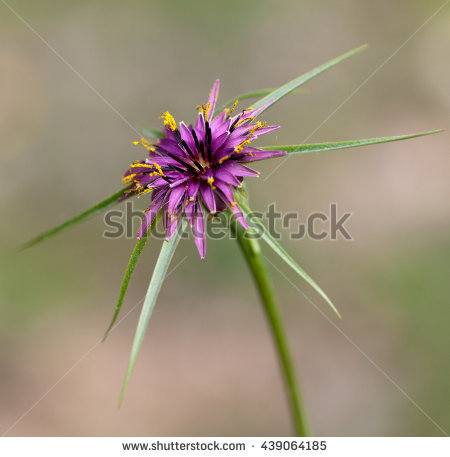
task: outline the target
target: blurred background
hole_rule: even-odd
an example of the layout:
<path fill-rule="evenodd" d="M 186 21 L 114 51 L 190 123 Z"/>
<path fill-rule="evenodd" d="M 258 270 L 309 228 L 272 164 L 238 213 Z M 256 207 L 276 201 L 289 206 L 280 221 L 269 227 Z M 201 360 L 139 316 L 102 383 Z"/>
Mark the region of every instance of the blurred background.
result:
<path fill-rule="evenodd" d="M 221 77 L 221 102 L 245 91 L 277 86 L 354 47 L 368 42 L 371 48 L 307 84 L 308 93 L 290 96 L 266 112 L 263 119 L 283 127 L 263 140 L 265 145 L 342 140 L 401 134 L 443 128 L 448 130 L 450 99 L 449 82 L 450 6 L 444 7 L 427 22 L 444 1 L 368 0 L 236 1 L 43 1 L 7 0 L 22 20 L 0 2 L 1 265 L 0 280 L 0 432 L 10 435 L 115 435 L 274 436 L 291 434 L 289 413 L 272 341 L 255 290 L 235 241 L 209 241 L 207 260 L 200 261 L 192 241 L 183 241 L 171 265 L 177 267 L 164 284 L 122 408 L 116 407 L 139 312 L 138 304 L 145 294 L 160 242 L 154 239 L 147 246 L 130 285 L 123 309 L 125 318 L 104 344 L 98 343 L 111 318 L 122 276 L 136 240 L 103 238 L 104 223 L 101 216 L 24 253 L 11 253 L 16 245 L 93 205 L 119 188 L 122 172 L 144 152 L 130 145 L 137 134 L 33 33 L 25 22 L 39 34 L 133 126 L 160 126 L 159 115 L 168 108 L 177 120 L 194 120 L 196 105 L 205 101 L 214 79 Z M 450 431 L 450 306 L 450 179 L 449 133 L 445 133 L 403 142 L 291 158 L 265 181 L 278 160 L 258 164 L 262 178 L 248 181 L 253 209 L 263 210 L 274 200 L 281 211 L 327 211 L 331 202 L 338 202 L 339 211 L 355 213 L 346 225 L 355 241 L 290 241 L 285 229 L 282 243 L 333 299 L 344 317 L 338 322 L 319 296 L 268 252 L 283 275 L 270 266 L 315 435 L 439 435 Z M 282 276 L 294 282 L 369 358 L 364 355 Z M 315 130 L 375 69 L 380 68 L 331 118 Z M 426 411 L 427 417 L 405 394 Z"/>

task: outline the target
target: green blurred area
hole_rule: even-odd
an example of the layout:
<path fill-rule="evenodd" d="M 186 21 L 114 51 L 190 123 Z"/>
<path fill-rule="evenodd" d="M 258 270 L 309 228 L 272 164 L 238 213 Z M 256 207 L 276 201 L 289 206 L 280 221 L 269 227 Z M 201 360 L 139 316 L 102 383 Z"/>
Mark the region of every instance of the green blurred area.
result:
<path fill-rule="evenodd" d="M 168 108 L 177 120 L 191 121 L 217 76 L 221 79 L 221 102 L 246 91 L 276 86 L 360 44 L 369 43 L 369 50 L 307 84 L 308 93 L 290 96 L 265 113 L 263 119 L 283 127 L 264 139 L 264 144 L 283 144 L 394 135 L 448 127 L 450 101 L 448 48 L 450 8 L 437 1 L 284 1 L 172 2 L 126 1 L 8 1 L 22 20 L 0 3 L 0 108 L 2 219 L 0 274 L 0 431 L 12 435 L 288 435 L 290 431 L 288 411 L 271 340 L 249 275 L 233 240 L 209 241 L 207 259 L 201 262 L 191 241 L 183 242 L 172 264 L 178 266 L 165 282 L 122 409 L 116 406 L 138 315 L 138 304 L 146 290 L 160 242 L 151 239 L 132 279 L 122 315 L 132 311 L 104 344 L 95 346 L 109 323 L 123 274 L 135 239 L 104 239 L 102 216 L 26 252 L 14 253 L 17 245 L 100 201 L 121 186 L 121 173 L 143 153 L 131 145 L 137 134 L 127 125 L 159 127 L 159 115 Z M 266 179 L 279 161 L 260 163 L 261 179 L 247 181 L 254 210 L 263 210 L 274 200 L 282 211 L 298 211 L 303 215 L 328 209 L 330 202 L 338 202 L 339 211 L 354 213 L 347 226 L 355 241 L 290 241 L 285 229 L 282 243 L 332 298 L 344 317 L 339 323 L 316 294 L 280 264 L 280 268 L 360 349 L 342 335 L 275 269 L 270 267 L 285 319 L 314 432 L 318 435 L 439 435 L 450 430 L 449 245 L 450 180 L 449 135 L 445 133 L 406 142 L 294 157 Z M 52 391 L 11 429 L 12 425 L 52 387 Z M 397 387 L 359 351 L 376 363 Z M 62 60 L 89 82 L 92 90 Z M 93 347 L 92 351 L 67 373 Z"/>

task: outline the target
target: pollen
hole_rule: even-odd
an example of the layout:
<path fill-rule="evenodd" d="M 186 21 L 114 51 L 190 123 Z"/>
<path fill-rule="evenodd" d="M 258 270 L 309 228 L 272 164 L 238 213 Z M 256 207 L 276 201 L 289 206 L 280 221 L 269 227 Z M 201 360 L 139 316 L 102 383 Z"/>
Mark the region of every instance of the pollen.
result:
<path fill-rule="evenodd" d="M 153 189 L 152 187 L 148 187 L 146 188 L 139 193 L 138 198 L 142 197 L 141 196 L 150 192 L 154 190 Z"/>
<path fill-rule="evenodd" d="M 244 146 L 245 146 L 251 143 L 251 141 L 250 140 L 246 140 L 243 142 L 235 148 L 235 152 L 238 153 L 242 152 Z"/>
<path fill-rule="evenodd" d="M 214 178 L 213 177 L 209 177 L 207 180 L 207 183 L 212 186 L 213 182 L 214 182 Z"/>
<path fill-rule="evenodd" d="M 162 116 L 159 117 L 163 119 L 164 119 L 164 125 L 169 127 L 172 131 L 174 131 L 178 128 L 177 127 L 176 123 L 172 115 L 167 111 L 165 111 Z"/>
<path fill-rule="evenodd" d="M 122 178 L 122 180 L 124 184 L 131 183 L 137 175 L 138 174 L 135 173 L 128 175 Z"/>
<path fill-rule="evenodd" d="M 209 118 L 208 118 L 211 105 L 209 101 L 208 103 L 200 105 L 197 106 L 197 110 L 198 109 L 204 114 L 205 120 L 207 123 L 209 120 Z"/>
<path fill-rule="evenodd" d="M 130 165 L 130 168 L 148 168 L 152 169 L 153 167 L 153 165 L 144 163 L 141 163 L 137 162 L 139 163 L 134 163 Z"/>
<path fill-rule="evenodd" d="M 151 151 L 155 151 L 155 149 L 148 141 L 143 138 L 142 138 L 138 141 L 133 141 L 132 144 L 135 145 L 140 145 L 144 146 L 147 150 Z"/>
<path fill-rule="evenodd" d="M 236 107 L 239 101 L 237 98 L 230 110 L 228 114 L 229 115 L 231 115 L 234 110 Z"/>
<path fill-rule="evenodd" d="M 155 162 L 153 162 L 154 165 L 157 171 L 154 172 L 155 175 L 164 176 L 165 176 L 160 165 Z"/>

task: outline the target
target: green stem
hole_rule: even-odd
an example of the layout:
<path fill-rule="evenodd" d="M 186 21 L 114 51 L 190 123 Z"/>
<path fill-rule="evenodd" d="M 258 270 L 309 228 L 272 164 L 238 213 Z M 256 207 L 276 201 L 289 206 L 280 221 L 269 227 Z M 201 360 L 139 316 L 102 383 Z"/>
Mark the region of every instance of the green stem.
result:
<path fill-rule="evenodd" d="M 275 299 L 272 287 L 258 241 L 244 236 L 245 232 L 242 228 L 232 223 L 231 230 L 236 236 L 241 249 L 251 271 L 261 298 L 267 318 L 271 328 L 278 354 L 281 367 L 283 374 L 291 410 L 296 435 L 301 437 L 308 436 L 308 430 L 300 391 L 291 354 L 289 348 L 285 331 L 283 325 L 281 315 Z"/>

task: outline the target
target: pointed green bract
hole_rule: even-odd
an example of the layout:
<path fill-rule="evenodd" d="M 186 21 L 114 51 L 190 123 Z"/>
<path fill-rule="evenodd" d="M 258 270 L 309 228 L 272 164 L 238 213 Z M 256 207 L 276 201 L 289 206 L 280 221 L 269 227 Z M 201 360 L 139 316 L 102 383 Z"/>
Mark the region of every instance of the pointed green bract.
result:
<path fill-rule="evenodd" d="M 236 192 L 235 195 L 238 203 L 250 225 L 257 229 L 262 238 L 286 263 L 310 285 L 328 304 L 337 315 L 339 317 L 341 317 L 339 312 L 328 297 L 318 285 L 295 261 L 273 237 L 261 221 L 255 217 L 251 217 L 252 213 L 250 209 L 243 198 Z"/>
<path fill-rule="evenodd" d="M 265 96 L 277 90 L 272 88 L 270 89 L 263 89 L 247 93 L 241 94 L 229 100 L 225 103 L 215 110 L 214 115 L 215 116 L 221 112 L 226 108 L 234 104 L 236 100 L 241 101 L 253 98 Z M 296 90 L 292 93 L 296 94 L 300 94 L 307 93 L 307 90 Z"/>
<path fill-rule="evenodd" d="M 269 102 L 272 102 L 265 109 L 267 108 L 305 83 L 341 62 L 353 56 L 366 49 L 368 45 L 363 45 L 331 60 L 317 67 L 305 74 L 294 79 L 268 94 L 252 105 L 252 109 L 257 109 Z"/>
<path fill-rule="evenodd" d="M 343 149 L 370 145 L 397 141 L 429 135 L 442 132 L 442 130 L 435 130 L 431 131 L 398 136 L 374 138 L 369 139 L 353 140 L 337 142 L 292 145 L 272 146 L 260 147 L 264 150 L 279 150 L 286 151 L 288 155 L 303 154 L 322 151 Z"/>
<path fill-rule="evenodd" d="M 136 265 L 146 243 L 147 243 L 148 239 L 161 216 L 162 212 L 161 209 L 155 218 L 152 223 L 149 229 L 136 244 L 129 261 L 121 286 L 118 299 L 114 313 L 113 317 L 109 326 L 105 333 L 104 337 L 102 341 L 106 339 L 110 331 L 113 327 L 115 323 L 120 312 L 127 289 Z"/>
<path fill-rule="evenodd" d="M 166 135 L 160 130 L 147 127 L 142 127 L 139 129 L 142 134 L 148 138 L 153 140 L 157 140 L 164 137 Z"/>
<path fill-rule="evenodd" d="M 45 240 L 58 234 L 63 231 L 68 229 L 79 223 L 84 221 L 90 218 L 99 212 L 104 210 L 116 204 L 120 198 L 128 188 L 127 186 L 126 188 L 122 189 L 89 209 L 75 217 L 63 223 L 56 227 L 41 234 L 20 246 L 18 250 L 23 250 L 33 246 Z"/>
<path fill-rule="evenodd" d="M 137 359 L 149 321 L 154 308 L 155 303 L 168 268 L 176 248 L 181 238 L 181 235 L 184 229 L 183 223 L 183 230 L 178 229 L 169 241 L 164 241 L 157 261 L 155 265 L 153 273 L 142 308 L 132 347 L 129 363 L 120 396 L 119 404 L 121 404 L 125 390 L 129 381 Z"/>

